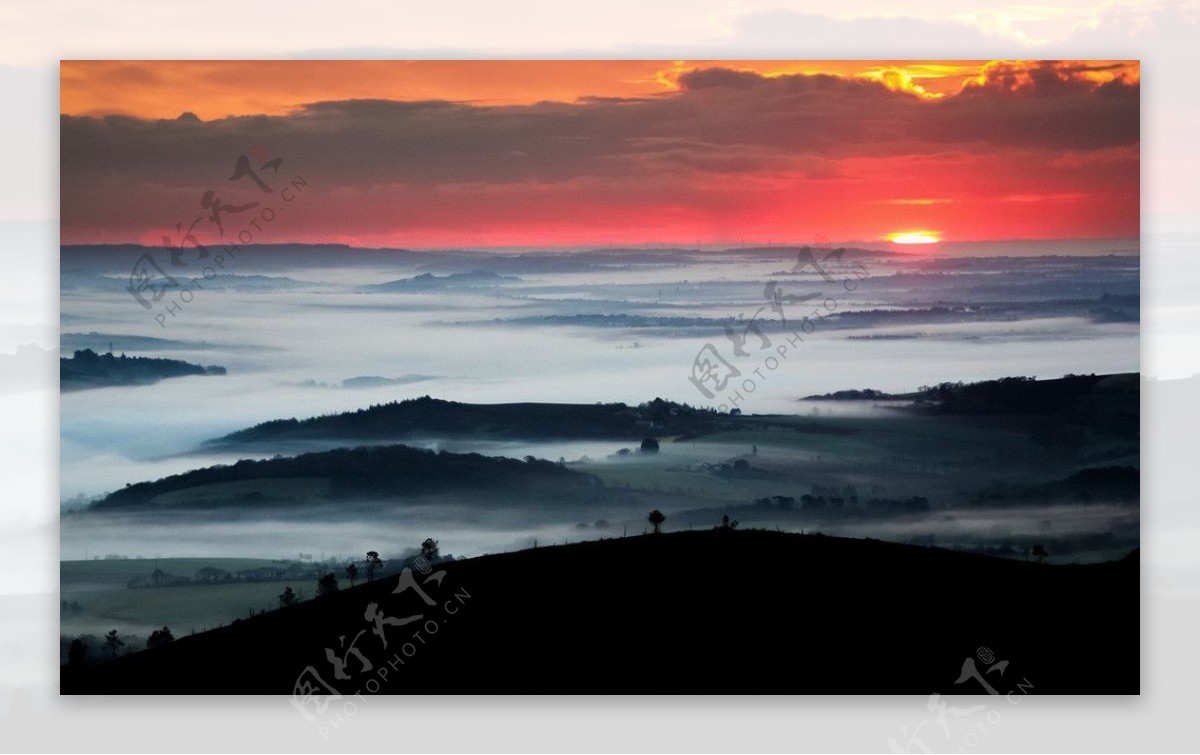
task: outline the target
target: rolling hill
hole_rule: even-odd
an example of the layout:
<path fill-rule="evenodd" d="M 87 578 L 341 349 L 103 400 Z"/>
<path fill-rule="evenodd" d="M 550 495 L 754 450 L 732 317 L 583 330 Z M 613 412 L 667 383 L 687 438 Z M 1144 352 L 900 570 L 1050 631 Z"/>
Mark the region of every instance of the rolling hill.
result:
<path fill-rule="evenodd" d="M 545 500 L 571 496 L 602 486 L 597 478 L 545 460 L 529 458 L 525 460 L 424 450 L 400 445 L 340 449 L 265 460 L 243 460 L 231 465 L 212 466 L 155 480 L 128 485 L 89 506 L 94 511 L 171 507 L 182 508 L 209 508 L 217 506 L 256 506 L 338 500 L 397 499 L 448 492 L 473 492 L 480 498 L 504 496 L 514 491 L 536 488 Z"/>
<path fill-rule="evenodd" d="M 290 694 L 312 688 L 328 694 L 530 693 L 695 694 L 699 693 L 878 694 L 979 693 L 982 679 L 998 693 L 1137 694 L 1139 690 L 1139 569 L 1136 551 L 1122 561 L 1088 566 L 1050 566 L 870 540 L 725 529 L 604 540 L 435 564 L 433 574 L 410 573 L 414 584 L 384 579 L 268 613 L 101 665 L 62 668 L 63 694 Z M 321 726 L 323 713 L 301 695 L 293 699 Z M 339 679 L 330 657 L 345 662 Z M 376 615 L 386 618 L 374 633 Z"/>
<path fill-rule="evenodd" d="M 659 399 L 634 407 L 623 403 L 571 404 L 533 403 L 473 404 L 424 397 L 376 405 L 360 410 L 299 420 L 294 418 L 269 421 L 210 441 L 205 445 L 220 448 L 285 441 L 324 439 L 401 439 L 424 436 L 451 437 L 544 439 L 596 439 L 639 440 L 648 435 L 689 435 L 738 426 L 736 418 Z"/>

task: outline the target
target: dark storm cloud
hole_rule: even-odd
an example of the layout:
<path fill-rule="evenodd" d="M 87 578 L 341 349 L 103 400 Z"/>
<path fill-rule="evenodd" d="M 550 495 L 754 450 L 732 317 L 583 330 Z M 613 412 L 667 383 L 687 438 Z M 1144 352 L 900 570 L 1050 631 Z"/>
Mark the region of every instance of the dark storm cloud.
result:
<path fill-rule="evenodd" d="M 692 152 L 698 165 L 714 170 L 740 170 L 808 151 L 838 157 L 970 143 L 1030 148 L 1089 149 L 1136 143 L 1138 136 L 1138 86 L 1119 80 L 1099 85 L 1083 77 L 1091 68 L 1043 63 L 1034 66 L 996 65 L 987 69 L 985 81 L 967 86 L 961 95 L 930 103 L 870 81 L 824 75 L 767 77 L 723 68 L 683 73 L 680 92 L 649 99 L 610 99 L 484 108 L 465 103 L 355 100 L 306 104 L 292 115 L 235 117 L 204 123 L 188 115 L 175 120 L 146 121 L 118 116 L 98 118 L 62 117 L 64 179 L 168 179 L 211 164 L 212 156 L 254 142 L 272 145 L 279 154 L 302 154 L 353 181 L 499 181 L 556 180 L 633 169 L 647 154 Z M 734 148 L 734 160 L 713 159 L 717 146 Z"/>
<path fill-rule="evenodd" d="M 284 116 L 242 116 L 204 122 L 187 113 L 174 120 L 144 120 L 122 116 L 61 118 L 63 227 L 103 225 L 111 214 L 132 206 L 168 212 L 169 203 L 229 179 L 233 158 L 258 144 L 311 176 L 319 176 L 326 188 L 546 185 L 568 182 L 619 185 L 635 178 L 647 186 L 710 184 L 728 178 L 785 174 L 821 178 L 837 175 L 841 158 L 1045 151 L 1047 156 L 1137 144 L 1139 84 L 1121 79 L 1100 83 L 1096 68 L 1074 63 L 992 63 L 959 94 L 931 101 L 872 80 L 824 75 L 768 76 L 722 68 L 688 71 L 678 78 L 679 91 L 635 99 L 609 98 L 503 106 L 444 101 L 345 100 L 309 103 Z"/>

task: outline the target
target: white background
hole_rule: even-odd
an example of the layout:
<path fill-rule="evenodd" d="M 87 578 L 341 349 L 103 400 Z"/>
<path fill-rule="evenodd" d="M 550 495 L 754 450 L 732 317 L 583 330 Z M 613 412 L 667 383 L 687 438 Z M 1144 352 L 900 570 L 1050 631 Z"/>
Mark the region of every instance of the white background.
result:
<path fill-rule="evenodd" d="M 389 58 L 587 57 L 602 58 L 1127 58 L 1143 60 L 1143 372 L 1172 380 L 1144 398 L 1143 683 L 1141 697 L 1026 698 L 1016 705 L 985 699 L 1000 717 L 972 742 L 922 733 L 933 751 L 1197 751 L 1200 743 L 1194 724 L 1200 629 L 1200 500 L 1188 471 L 1195 466 L 1194 420 L 1200 413 L 1200 381 L 1177 380 L 1199 373 L 1200 213 L 1196 185 L 1200 171 L 1199 4 L 1079 1 L 1041 6 L 1034 0 L 982 8 L 946 0 L 904 6 L 887 0 L 792 3 L 755 0 L 552 2 L 294 2 L 6 0 L 0 9 L 0 355 L 12 354 L 17 342 L 57 347 L 58 60 L 62 58 Z M 326 741 L 282 698 L 59 698 L 57 694 L 57 375 L 48 369 L 36 389 L 0 393 L 0 748 L 33 751 L 341 751 L 481 749 L 524 752 L 573 750 L 880 751 L 928 718 L 926 697 L 370 699 Z M 879 674 L 887 674 L 887 657 L 903 651 L 881 642 L 862 651 L 880 656 Z M 965 707 L 978 701 L 959 696 L 951 704 Z"/>

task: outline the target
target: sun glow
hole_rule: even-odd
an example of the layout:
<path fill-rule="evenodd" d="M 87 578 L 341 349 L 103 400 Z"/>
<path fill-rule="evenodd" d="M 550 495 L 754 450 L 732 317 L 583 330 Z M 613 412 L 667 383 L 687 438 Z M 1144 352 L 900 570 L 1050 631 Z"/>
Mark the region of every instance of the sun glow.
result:
<path fill-rule="evenodd" d="M 888 234 L 885 238 L 892 243 L 904 245 L 935 244 L 941 241 L 941 235 L 939 232 L 922 230 L 920 231 L 904 231 Z"/>

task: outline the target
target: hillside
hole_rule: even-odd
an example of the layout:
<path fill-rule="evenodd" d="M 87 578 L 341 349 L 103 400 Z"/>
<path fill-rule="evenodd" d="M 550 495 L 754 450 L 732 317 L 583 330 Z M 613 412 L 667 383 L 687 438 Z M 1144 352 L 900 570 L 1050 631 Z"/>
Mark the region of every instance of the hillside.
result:
<path fill-rule="evenodd" d="M 93 504 L 90 509 L 101 510 L 172 506 L 182 508 L 205 508 L 217 506 L 256 506 L 265 504 L 382 498 L 392 499 L 454 491 L 475 491 L 479 497 L 503 496 L 511 491 L 536 489 L 544 498 L 569 497 L 601 485 L 596 478 L 548 461 L 530 458 L 523 461 L 501 457 L 428 451 L 401 445 L 341 449 L 259 461 L 243 460 L 232 465 L 203 468 L 149 482 L 133 483 Z"/>
<path fill-rule="evenodd" d="M 327 439 L 402 439 L 416 436 L 545 439 L 597 439 L 640 440 L 647 435 L 697 434 L 735 426 L 735 421 L 710 410 L 702 410 L 658 399 L 634 408 L 623 403 L 595 404 L 511 403 L 501 404 L 473 404 L 435 399 L 426 397 L 371 406 L 357 411 L 298 420 L 293 418 L 269 421 L 210 441 L 209 446 L 224 447 L 272 441 Z"/>
<path fill-rule="evenodd" d="M 1136 416 L 1140 391 L 1139 375 L 1135 373 L 1067 375 L 1060 378 L 1039 380 L 1034 377 L 1017 376 L 971 383 L 947 382 L 932 386 L 922 386 L 916 393 L 892 394 L 873 389 L 847 390 L 808 396 L 804 400 L 873 401 L 913 401 L 915 407 L 930 413 L 950 415 L 1026 415 L 1059 413 L 1069 409 L 1081 411 L 1092 408 L 1099 402 L 1123 402 L 1119 408 Z"/>
<path fill-rule="evenodd" d="M 988 648 L 1009 666 L 985 677 L 1001 693 L 1022 687 L 1032 694 L 1136 694 L 1139 690 L 1139 570 L 1136 553 L 1120 562 L 1086 566 L 1049 566 L 876 541 L 758 531 L 711 530 L 635 537 L 524 551 L 435 565 L 445 576 L 413 574 L 432 602 L 430 606 L 411 588 L 394 595 L 396 578 L 369 583 L 100 665 L 63 669 L 62 693 L 157 694 L 292 694 L 299 681 L 316 683 L 312 670 L 341 695 L 457 693 L 786 693 L 790 694 L 980 692 L 977 680 L 956 685 L 966 661 Z M 371 630 L 376 609 L 396 620 L 422 613 L 413 623 L 383 626 L 387 647 Z M 327 655 L 345 657 L 344 679 L 337 679 Z M 358 658 L 345 652 L 351 644 L 362 654 Z M 310 705 L 316 726 L 324 720 Z"/>
<path fill-rule="evenodd" d="M 179 360 L 158 358 L 115 356 L 111 353 L 98 354 L 90 349 L 76 350 L 72 357 L 60 357 L 60 385 L 62 391 L 68 391 L 102 387 L 151 384 L 167 378 L 201 375 L 225 375 L 225 367 L 198 365 Z"/>
<path fill-rule="evenodd" d="M 395 280 L 367 287 L 365 290 L 387 292 L 438 292 L 455 287 L 493 286 L 498 284 L 520 282 L 520 277 L 508 276 L 486 271 L 472 271 L 441 276 L 425 273 L 414 277 Z"/>

